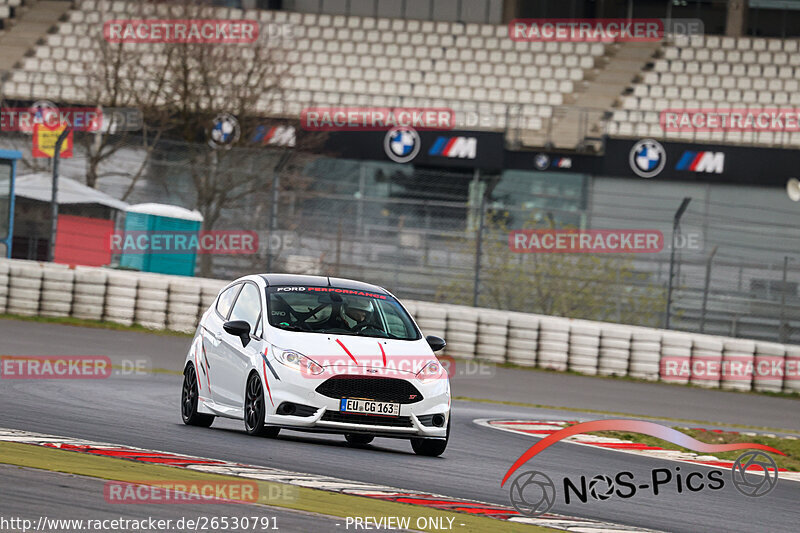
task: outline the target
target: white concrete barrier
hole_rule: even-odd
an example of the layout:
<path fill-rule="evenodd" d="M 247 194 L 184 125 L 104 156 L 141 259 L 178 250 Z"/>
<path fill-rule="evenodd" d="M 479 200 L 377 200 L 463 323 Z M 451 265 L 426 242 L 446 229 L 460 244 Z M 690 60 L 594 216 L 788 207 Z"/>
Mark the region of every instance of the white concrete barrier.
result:
<path fill-rule="evenodd" d="M 43 277 L 39 315 L 49 317 L 68 317 L 71 313 L 74 295 L 74 270 L 70 269 L 65 265 L 47 264 L 43 269 Z"/>
<path fill-rule="evenodd" d="M 691 367 L 692 337 L 688 334 L 678 332 L 666 331 L 662 331 L 661 338 L 661 348 L 659 370 L 660 379 L 665 382 L 683 384 L 689 383 L 691 375 Z"/>
<path fill-rule="evenodd" d="M 765 392 L 781 392 L 783 388 L 786 354 L 786 346 L 778 343 L 757 341 L 755 350 L 753 387 L 756 391 Z"/>
<path fill-rule="evenodd" d="M 661 333 L 657 330 L 642 328 L 636 328 L 632 330 L 631 345 L 631 354 L 629 366 L 628 375 L 632 377 L 654 381 L 659 379 L 661 352 Z"/>
<path fill-rule="evenodd" d="M 790 345 L 786 345 L 785 367 L 784 388 L 784 392 L 789 392 L 800 393 L 800 346 Z"/>
<path fill-rule="evenodd" d="M 723 338 L 707 335 L 697 334 L 692 337 L 693 341 L 691 363 L 691 372 L 690 383 L 698 386 L 711 388 L 720 386 L 721 375 L 723 342 Z"/>

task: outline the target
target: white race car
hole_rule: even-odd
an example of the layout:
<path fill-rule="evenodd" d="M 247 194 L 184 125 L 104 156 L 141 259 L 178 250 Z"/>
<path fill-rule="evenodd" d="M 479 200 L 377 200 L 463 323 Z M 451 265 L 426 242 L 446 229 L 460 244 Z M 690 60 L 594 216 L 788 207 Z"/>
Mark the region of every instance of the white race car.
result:
<path fill-rule="evenodd" d="M 413 319 L 393 295 L 381 287 L 355 281 L 327 277 L 278 274 L 248 275 L 229 284 L 202 317 L 185 362 L 181 406 L 184 424 L 209 427 L 216 416 L 243 419 L 246 431 L 251 435 L 276 436 L 281 428 L 306 431 L 344 434 L 350 445 L 366 445 L 376 437 L 408 438 L 416 454 L 437 456 L 445 452 L 450 432 L 450 386 L 447 372 L 433 353 L 445 347 L 445 340 L 431 335 L 424 339 Z"/>

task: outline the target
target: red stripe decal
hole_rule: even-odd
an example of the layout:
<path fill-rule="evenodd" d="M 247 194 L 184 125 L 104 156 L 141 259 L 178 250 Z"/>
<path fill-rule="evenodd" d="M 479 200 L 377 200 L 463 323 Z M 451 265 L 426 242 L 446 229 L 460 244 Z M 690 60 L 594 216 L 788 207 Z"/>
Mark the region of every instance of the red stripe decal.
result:
<path fill-rule="evenodd" d="M 450 151 L 456 142 L 458 138 L 459 137 L 454 137 L 449 140 L 449 141 L 445 147 L 442 151 L 442 155 L 446 156 L 450 156 Z"/>
<path fill-rule="evenodd" d="M 262 356 L 262 361 L 264 377 L 265 384 L 267 389 L 270 401 L 273 406 L 274 406 L 274 402 L 271 395 L 271 392 L 268 381 L 267 374 L 266 362 L 264 358 Z"/>
<path fill-rule="evenodd" d="M 694 171 L 696 171 L 696 168 L 702 158 L 705 154 L 707 152 L 701 151 L 700 150 L 692 162 L 689 167 L 689 170 Z"/>
<path fill-rule="evenodd" d="M 198 366 L 197 359 L 196 350 L 194 350 L 194 357 L 195 365 L 195 369 L 196 369 L 200 368 Z M 200 382 L 201 384 L 201 379 L 199 379 L 197 380 L 198 386 L 198 393 L 201 389 L 202 391 L 201 387 Z M 202 340 L 201 338 L 201 342 L 202 344 Z"/>
<path fill-rule="evenodd" d="M 357 364 L 358 364 L 357 360 L 355 358 L 352 354 L 341 341 L 340 339 L 336 339 L 336 341 L 342 348 L 351 359 Z"/>
<path fill-rule="evenodd" d="M 387 365 L 386 354 L 383 347 L 380 342 L 378 342 L 381 353 L 382 354 L 384 367 Z"/>

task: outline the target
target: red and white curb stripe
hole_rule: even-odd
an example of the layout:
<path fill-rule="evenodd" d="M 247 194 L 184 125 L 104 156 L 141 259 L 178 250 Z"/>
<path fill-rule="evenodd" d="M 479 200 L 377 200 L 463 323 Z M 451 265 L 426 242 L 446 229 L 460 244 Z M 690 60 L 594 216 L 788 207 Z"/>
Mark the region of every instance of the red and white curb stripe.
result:
<path fill-rule="evenodd" d="M 538 525 L 566 531 L 585 533 L 657 533 L 656 531 L 594 520 L 547 513 L 537 518 L 525 517 L 511 507 L 455 498 L 422 491 L 410 491 L 388 486 L 341 479 L 328 476 L 295 472 L 273 468 L 152 450 L 75 438 L 47 435 L 20 430 L 0 428 L 0 441 L 29 444 L 89 454 L 163 465 L 210 473 L 240 477 L 359 496 L 420 506 L 446 511 L 476 515 L 521 523 Z"/>
<path fill-rule="evenodd" d="M 655 446 L 614 438 L 583 434 L 566 437 L 563 441 L 581 445 L 591 446 L 655 458 L 729 469 L 733 466 L 733 462 L 708 455 L 699 455 L 695 453 L 670 450 Z M 496 429 L 538 438 L 543 438 L 572 425 L 579 423 L 579 421 L 553 420 L 503 420 L 480 419 L 473 421 L 480 425 Z M 792 472 L 785 469 L 779 469 L 779 478 L 788 480 L 800 481 L 800 472 Z"/>

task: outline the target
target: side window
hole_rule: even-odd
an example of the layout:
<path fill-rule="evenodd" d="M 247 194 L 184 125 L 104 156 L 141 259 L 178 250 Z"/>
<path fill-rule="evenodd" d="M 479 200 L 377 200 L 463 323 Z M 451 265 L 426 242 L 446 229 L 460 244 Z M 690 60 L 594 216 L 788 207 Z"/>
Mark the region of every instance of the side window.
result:
<path fill-rule="evenodd" d="M 223 318 L 227 318 L 234 300 L 236 296 L 241 288 L 241 284 L 237 284 L 232 286 L 223 292 L 219 297 L 216 306 L 216 310 Z"/>
<path fill-rule="evenodd" d="M 258 335 L 260 331 L 259 325 L 261 313 L 260 291 L 253 283 L 245 283 L 243 288 L 237 299 L 229 320 L 243 320 L 249 323 L 251 327 L 251 331 L 254 335 Z"/>
<path fill-rule="evenodd" d="M 414 336 L 413 328 L 409 321 L 403 319 L 399 308 L 386 301 L 380 301 L 379 304 L 384 316 L 387 328 L 386 332 L 390 334 L 403 338 L 411 337 Z"/>

